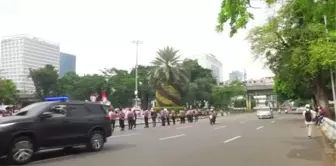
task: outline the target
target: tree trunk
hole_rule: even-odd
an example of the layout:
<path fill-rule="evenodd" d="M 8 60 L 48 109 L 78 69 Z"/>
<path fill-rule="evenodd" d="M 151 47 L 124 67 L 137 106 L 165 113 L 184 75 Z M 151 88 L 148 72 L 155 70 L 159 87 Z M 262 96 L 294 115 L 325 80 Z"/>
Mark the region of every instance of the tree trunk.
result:
<path fill-rule="evenodd" d="M 321 106 L 322 107 L 327 111 L 327 115 L 329 115 L 329 104 L 328 95 L 326 91 L 326 85 L 321 78 L 321 76 L 318 76 L 314 81 L 314 87 L 313 91 L 317 106 Z"/>

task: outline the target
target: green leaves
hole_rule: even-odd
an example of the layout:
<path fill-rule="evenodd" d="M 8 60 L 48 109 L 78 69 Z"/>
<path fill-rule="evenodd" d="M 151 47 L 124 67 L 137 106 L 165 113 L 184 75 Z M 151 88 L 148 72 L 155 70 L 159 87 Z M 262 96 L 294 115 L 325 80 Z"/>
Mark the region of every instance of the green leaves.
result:
<path fill-rule="evenodd" d="M 213 105 L 218 108 L 227 108 L 233 105 L 236 100 L 239 100 L 236 98 L 240 96 L 244 96 L 245 92 L 244 84 L 242 82 L 238 81 L 233 81 L 228 85 L 218 86 L 214 86 L 212 90 L 212 95 Z"/>
<path fill-rule="evenodd" d="M 217 32 L 222 32 L 224 29 L 224 24 L 228 22 L 229 22 L 230 28 L 230 36 L 232 37 L 239 29 L 244 28 L 245 28 L 247 24 L 250 19 L 253 19 L 253 14 L 247 11 L 247 7 L 250 6 L 250 2 L 246 0 L 223 0 L 222 2 L 221 9 L 218 15 L 218 23 L 216 27 Z"/>
<path fill-rule="evenodd" d="M 53 65 L 47 65 L 43 68 L 37 69 L 29 69 L 30 73 L 29 77 L 31 77 L 34 83 L 36 89 L 36 93 L 38 98 L 42 99 L 46 97 L 50 96 L 54 94 L 56 89 L 58 77 L 58 72 Z"/>
<path fill-rule="evenodd" d="M 3 104 L 14 104 L 17 100 L 18 99 L 16 87 L 14 83 L 10 80 L 0 80 L 0 102 Z"/>
<path fill-rule="evenodd" d="M 327 107 L 325 103 L 328 103 L 328 97 L 331 92 L 328 86 L 330 82 L 328 70 L 335 70 L 336 60 L 335 25 L 335 0 L 327 1 L 334 6 L 327 6 L 319 2 L 315 3 L 313 1 L 301 0 L 297 0 L 283 4 L 281 9 L 277 13 L 277 15 L 269 19 L 265 25 L 257 27 L 250 31 L 248 39 L 251 43 L 255 58 L 267 59 L 266 66 L 270 68 L 276 75 L 275 90 L 281 97 L 292 99 L 309 99 L 314 97 L 318 104 Z M 328 17 L 329 22 L 326 27 L 324 20 L 324 16 Z"/>

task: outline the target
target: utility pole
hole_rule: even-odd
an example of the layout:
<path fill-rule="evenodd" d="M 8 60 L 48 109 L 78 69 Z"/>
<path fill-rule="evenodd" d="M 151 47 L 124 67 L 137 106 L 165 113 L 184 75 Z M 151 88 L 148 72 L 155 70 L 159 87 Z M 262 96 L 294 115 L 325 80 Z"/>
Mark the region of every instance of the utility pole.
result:
<path fill-rule="evenodd" d="M 139 45 L 143 43 L 143 42 L 139 40 L 135 40 L 131 42 L 136 45 L 136 57 L 135 72 L 135 89 L 134 93 L 135 97 L 135 105 L 137 108 L 138 104 L 138 99 L 139 101 L 138 94 L 138 51 Z"/>

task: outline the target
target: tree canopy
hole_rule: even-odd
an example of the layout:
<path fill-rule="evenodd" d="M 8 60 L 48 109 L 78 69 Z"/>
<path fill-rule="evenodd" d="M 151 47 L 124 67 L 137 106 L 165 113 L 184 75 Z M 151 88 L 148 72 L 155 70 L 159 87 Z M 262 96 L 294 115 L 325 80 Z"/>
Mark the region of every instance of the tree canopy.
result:
<path fill-rule="evenodd" d="M 158 50 L 157 55 L 151 66 L 138 65 L 138 97 L 141 99 L 141 108 L 149 108 L 151 103 L 155 98 L 158 102 L 158 92 L 168 100 L 175 100 L 171 97 L 176 94 L 179 100 L 177 104 L 165 105 L 157 105 L 162 107 L 173 106 L 180 108 L 188 105 L 194 108 L 202 108 L 207 105 L 213 105 L 219 108 L 225 108 L 237 105 L 244 107 L 244 104 L 234 104 L 236 97 L 245 94 L 242 82 L 235 81 L 226 86 L 218 86 L 211 70 L 201 67 L 196 60 L 188 59 L 180 59 L 179 51 L 171 47 L 165 47 Z M 39 69 L 30 70 L 30 76 L 33 80 L 37 91 L 37 97 L 42 98 L 54 95 L 65 95 L 74 100 L 88 100 L 92 94 L 105 92 L 114 107 L 132 107 L 134 102 L 135 78 L 135 70 L 134 68 L 129 71 L 115 68 L 106 69 L 102 69 L 100 74 L 86 75 L 80 76 L 75 73 L 70 72 L 61 78 L 58 78 L 57 72 L 53 66 L 48 65 Z"/>
<path fill-rule="evenodd" d="M 298 0 L 285 2 L 276 15 L 270 18 L 266 24 L 252 29 L 247 38 L 251 43 L 251 47 L 255 58 L 259 58 L 266 59 L 266 66 L 272 70 L 275 74 L 275 89 L 277 93 L 283 97 L 294 99 L 309 99 L 313 97 L 318 105 L 328 108 L 328 98 L 331 92 L 329 85 L 330 83 L 330 70 L 335 70 L 336 60 L 335 25 L 335 0 L 327 1 L 328 6 L 320 2 L 316 2 L 304 0 Z M 326 26 L 324 20 L 324 14 L 330 21 Z"/>

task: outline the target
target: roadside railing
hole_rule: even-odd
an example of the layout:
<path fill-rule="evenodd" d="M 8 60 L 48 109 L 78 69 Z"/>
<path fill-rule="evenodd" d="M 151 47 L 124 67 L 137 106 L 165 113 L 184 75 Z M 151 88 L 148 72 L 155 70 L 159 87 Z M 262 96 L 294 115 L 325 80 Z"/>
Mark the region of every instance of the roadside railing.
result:
<path fill-rule="evenodd" d="M 321 123 L 321 128 L 324 133 L 331 143 L 334 144 L 335 149 L 336 147 L 336 122 L 328 118 L 323 118 L 322 125 Z"/>

